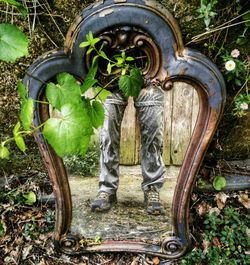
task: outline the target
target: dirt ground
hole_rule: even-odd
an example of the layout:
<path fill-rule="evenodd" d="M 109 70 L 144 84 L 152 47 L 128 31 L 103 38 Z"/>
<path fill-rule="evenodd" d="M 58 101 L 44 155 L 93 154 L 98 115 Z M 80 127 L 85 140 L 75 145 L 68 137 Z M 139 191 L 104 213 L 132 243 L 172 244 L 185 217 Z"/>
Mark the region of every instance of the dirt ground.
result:
<path fill-rule="evenodd" d="M 177 176 L 180 168 L 172 166 L 167 168 L 167 179 L 160 193 L 160 197 L 166 211 L 165 215 L 155 216 L 151 216 L 146 213 L 143 201 L 143 193 L 141 187 L 142 178 L 139 166 L 132 167 L 124 166 L 121 169 L 120 182 L 117 196 L 119 202 L 107 213 L 93 213 L 90 208 L 90 204 L 97 194 L 98 181 L 98 177 L 87 177 L 71 176 L 69 179 L 72 195 L 73 205 L 73 222 L 71 232 L 82 235 L 88 238 L 95 238 L 96 233 L 101 233 L 104 239 L 132 239 L 141 238 L 154 241 L 159 239 L 165 233 L 172 230 L 170 219 L 170 213 L 172 198 Z"/>

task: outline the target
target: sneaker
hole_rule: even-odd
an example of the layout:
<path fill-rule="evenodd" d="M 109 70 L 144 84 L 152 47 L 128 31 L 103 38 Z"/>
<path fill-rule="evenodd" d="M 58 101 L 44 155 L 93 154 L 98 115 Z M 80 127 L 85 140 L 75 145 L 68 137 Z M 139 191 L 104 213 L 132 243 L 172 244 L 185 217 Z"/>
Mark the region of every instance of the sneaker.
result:
<path fill-rule="evenodd" d="M 117 201 L 116 194 L 110 194 L 106 192 L 102 191 L 100 191 L 95 199 L 92 203 L 91 205 L 91 209 L 92 211 L 101 212 L 107 211 L 111 208 L 112 204 L 116 202 Z"/>
<path fill-rule="evenodd" d="M 150 186 L 148 190 L 144 193 L 144 201 L 146 204 L 147 210 L 146 208 L 148 214 L 155 215 L 160 215 L 165 213 L 164 207 L 163 206 L 160 201 L 159 194 L 159 193 L 154 186 Z"/>

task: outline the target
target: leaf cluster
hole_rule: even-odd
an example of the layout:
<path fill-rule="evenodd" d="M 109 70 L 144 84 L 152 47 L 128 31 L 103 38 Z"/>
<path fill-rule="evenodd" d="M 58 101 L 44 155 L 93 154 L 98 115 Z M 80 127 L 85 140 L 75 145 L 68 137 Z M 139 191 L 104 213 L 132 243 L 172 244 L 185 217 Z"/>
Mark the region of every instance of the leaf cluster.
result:
<path fill-rule="evenodd" d="M 17 86 L 22 102 L 20 117 L 20 122 L 17 123 L 13 131 L 13 137 L 1 143 L 0 148 L 0 158 L 5 159 L 9 159 L 9 151 L 6 146 L 7 143 L 13 140 L 22 152 L 26 152 L 26 147 L 24 137 L 41 129 L 44 137 L 60 157 L 68 155 L 85 155 L 92 136 L 95 129 L 103 125 L 104 119 L 104 108 L 102 102 L 111 93 L 106 89 L 112 83 L 118 80 L 118 85 L 125 96 L 132 96 L 137 97 L 143 84 L 142 72 L 137 68 L 128 64 L 135 60 L 123 52 L 119 55 L 115 55 L 110 59 L 103 50 L 103 44 L 99 49 L 95 46 L 102 40 L 94 37 L 91 31 L 86 35 L 86 40 L 80 44 L 80 48 L 88 48 L 86 54 L 94 53 L 92 64 L 82 84 L 73 76 L 68 73 L 61 73 L 56 76 L 56 83 L 51 82 L 47 84 L 45 93 L 47 100 L 46 102 L 35 102 L 41 104 L 48 104 L 50 107 L 50 118 L 38 127 L 34 127 L 32 123 L 34 108 L 34 100 L 27 96 L 26 89 L 22 83 L 18 82 Z M 98 68 L 98 61 L 100 57 L 107 61 L 107 72 L 114 77 L 104 86 L 99 83 L 96 77 Z M 91 98 L 85 93 L 91 89 L 95 95 Z M 115 68 L 115 74 L 112 72 Z"/>
<path fill-rule="evenodd" d="M 201 249 L 195 249 L 191 252 L 182 260 L 182 264 L 210 264 L 214 265 L 219 264 L 225 265 L 248 264 L 249 260 L 248 252 L 250 248 L 250 239 L 249 234 L 250 220 L 250 216 L 249 214 L 243 217 L 239 213 L 236 209 L 229 207 L 225 207 L 219 216 L 214 212 L 206 215 L 203 222 L 204 230 L 203 236 L 204 240 L 209 245 L 204 251 Z"/>
<path fill-rule="evenodd" d="M 214 11 L 216 4 L 217 6 L 218 1 L 216 0 L 201 0 L 200 6 L 197 10 L 197 11 L 199 14 L 198 18 L 202 18 L 205 24 L 207 29 L 208 29 L 212 19 L 218 14 Z"/>

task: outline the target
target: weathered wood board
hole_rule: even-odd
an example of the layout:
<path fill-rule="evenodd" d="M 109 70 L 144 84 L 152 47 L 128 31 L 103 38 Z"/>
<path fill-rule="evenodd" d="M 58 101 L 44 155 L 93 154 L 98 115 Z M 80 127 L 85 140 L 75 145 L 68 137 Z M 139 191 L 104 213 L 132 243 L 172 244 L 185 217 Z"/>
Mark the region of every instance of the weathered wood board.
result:
<path fill-rule="evenodd" d="M 172 90 L 165 92 L 164 121 L 163 157 L 164 161 L 166 165 L 181 165 L 193 131 L 199 110 L 199 101 L 196 90 L 191 85 L 181 82 L 175 82 Z M 129 98 L 129 103 L 125 111 L 124 117 L 122 122 L 121 135 L 120 163 L 126 165 L 134 165 L 139 163 L 140 140 L 139 125 L 136 115 L 136 111 L 133 104 L 133 100 Z"/>

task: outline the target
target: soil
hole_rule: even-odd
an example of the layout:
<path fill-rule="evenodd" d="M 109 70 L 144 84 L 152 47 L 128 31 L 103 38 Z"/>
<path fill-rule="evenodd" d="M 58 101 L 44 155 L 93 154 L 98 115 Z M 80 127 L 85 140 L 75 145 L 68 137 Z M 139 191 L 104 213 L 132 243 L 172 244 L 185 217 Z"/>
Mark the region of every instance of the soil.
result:
<path fill-rule="evenodd" d="M 95 238 L 96 233 L 101 233 L 103 239 L 144 239 L 153 242 L 158 240 L 166 233 L 172 231 L 170 211 L 171 207 L 173 193 L 179 171 L 179 167 L 167 167 L 167 179 L 160 193 L 160 197 L 165 209 L 165 214 L 156 216 L 148 215 L 145 208 L 143 193 L 141 187 L 142 178 L 139 166 L 134 167 L 122 166 L 119 181 L 119 187 L 117 195 L 118 201 L 110 211 L 106 213 L 95 213 L 91 212 L 90 204 L 97 194 L 98 182 L 98 177 L 87 177 L 71 176 L 69 179 L 72 195 L 73 205 L 73 222 L 71 232 L 80 235 L 84 235 L 85 238 Z"/>

